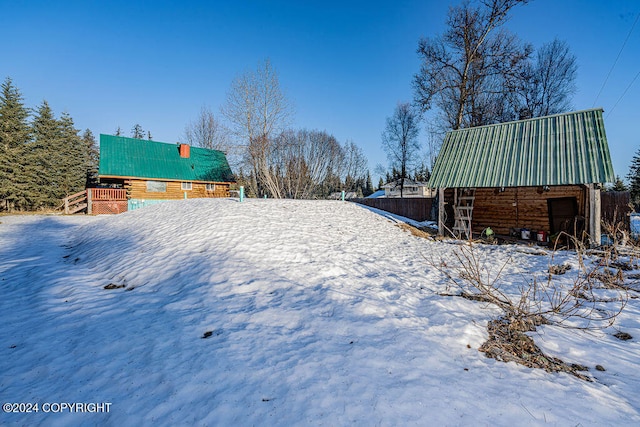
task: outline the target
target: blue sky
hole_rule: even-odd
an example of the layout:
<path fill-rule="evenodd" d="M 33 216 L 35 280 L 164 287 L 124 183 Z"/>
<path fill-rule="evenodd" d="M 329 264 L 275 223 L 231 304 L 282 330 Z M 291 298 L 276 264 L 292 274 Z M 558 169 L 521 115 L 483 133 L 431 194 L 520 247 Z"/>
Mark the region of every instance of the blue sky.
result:
<path fill-rule="evenodd" d="M 327 130 L 342 142 L 351 140 L 364 149 L 372 172 L 377 164 L 387 165 L 379 136 L 397 103 L 412 100 L 411 79 L 420 66 L 416 52 L 419 37 L 442 34 L 449 5 L 458 1 L 256 1 L 28 1 L 0 0 L 0 36 L 3 41 L 0 57 L 0 79 L 10 76 L 23 95 L 28 107 L 37 107 L 45 98 L 57 114 L 68 111 L 79 129 L 89 128 L 95 133 L 113 133 L 119 125 L 127 135 L 137 122 L 158 141 L 178 142 L 188 121 L 195 119 L 204 104 L 218 114 L 234 77 L 254 68 L 267 57 L 279 74 L 281 86 L 295 106 L 294 128 Z M 573 102 L 575 110 L 603 107 L 608 139 L 616 175 L 626 176 L 632 155 L 640 148 L 640 22 L 632 32 L 600 96 L 596 97 L 640 11 L 640 0 L 535 0 L 514 10 L 506 27 L 536 47 L 557 37 L 568 42 L 579 63 L 577 89 Z"/>

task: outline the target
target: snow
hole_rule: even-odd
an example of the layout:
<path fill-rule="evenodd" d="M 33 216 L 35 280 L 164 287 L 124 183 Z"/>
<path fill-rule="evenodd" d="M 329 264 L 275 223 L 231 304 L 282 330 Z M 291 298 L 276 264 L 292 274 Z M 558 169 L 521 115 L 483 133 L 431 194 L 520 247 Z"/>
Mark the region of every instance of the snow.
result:
<path fill-rule="evenodd" d="M 110 402 L 108 413 L 1 413 L 0 423 L 11 425 L 417 425 L 638 425 L 640 421 L 640 316 L 640 302 L 632 298 L 613 329 L 590 331 L 544 326 L 531 336 L 549 355 L 588 366 L 593 383 L 571 376 L 495 361 L 477 350 L 487 337 L 486 324 L 500 312 L 486 304 L 443 295 L 450 285 L 432 265 L 434 260 L 451 259 L 457 243 L 419 238 L 396 226 L 403 220 L 346 201 L 210 200 L 173 201 L 114 216 L 0 216 L 0 393 L 2 403 Z M 506 287 L 516 289 L 525 276 L 544 275 L 552 256 L 514 250 L 512 246 L 481 246 L 480 252 L 498 266 L 512 258 L 504 274 Z M 572 252 L 555 253 L 553 263 L 578 265 Z M 624 342 L 611 336 L 620 329 L 634 339 Z M 576 267 L 561 278 L 570 281 Z M 104 289 L 109 283 L 123 288 Z"/>

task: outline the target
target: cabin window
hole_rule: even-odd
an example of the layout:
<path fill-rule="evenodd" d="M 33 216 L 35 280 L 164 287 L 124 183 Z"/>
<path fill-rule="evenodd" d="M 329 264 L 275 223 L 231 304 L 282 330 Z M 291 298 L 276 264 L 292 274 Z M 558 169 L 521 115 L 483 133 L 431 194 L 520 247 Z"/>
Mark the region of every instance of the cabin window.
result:
<path fill-rule="evenodd" d="M 192 190 L 192 183 L 190 182 L 182 182 L 181 185 L 181 189 L 184 190 Z"/>
<path fill-rule="evenodd" d="M 167 184 L 166 182 L 158 181 L 146 181 L 146 184 L 147 192 L 166 192 L 166 188 Z"/>
<path fill-rule="evenodd" d="M 214 191 L 216 190 L 216 186 L 215 184 L 207 183 L 206 186 L 206 191 Z"/>

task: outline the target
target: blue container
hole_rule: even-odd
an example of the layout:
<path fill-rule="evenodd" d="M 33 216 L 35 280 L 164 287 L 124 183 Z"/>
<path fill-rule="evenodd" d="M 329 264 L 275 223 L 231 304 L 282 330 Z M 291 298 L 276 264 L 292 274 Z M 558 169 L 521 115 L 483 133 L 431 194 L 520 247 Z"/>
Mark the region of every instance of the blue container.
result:
<path fill-rule="evenodd" d="M 631 213 L 630 216 L 630 225 L 631 237 L 635 239 L 636 239 L 640 238 L 640 214 L 636 213 Z"/>

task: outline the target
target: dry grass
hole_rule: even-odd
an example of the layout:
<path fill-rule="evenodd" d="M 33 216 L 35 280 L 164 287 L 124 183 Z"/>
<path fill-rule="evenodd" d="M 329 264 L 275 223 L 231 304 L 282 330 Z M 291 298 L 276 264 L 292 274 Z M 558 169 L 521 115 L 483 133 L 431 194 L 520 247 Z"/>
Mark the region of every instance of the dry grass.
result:
<path fill-rule="evenodd" d="M 417 237 L 433 240 L 434 236 L 434 232 L 431 233 L 422 229 L 415 227 L 405 223 L 400 223 L 399 222 L 398 227 L 405 231 L 409 232 L 413 235 Z"/>
<path fill-rule="evenodd" d="M 11 211 L 13 212 L 1 211 L 0 213 L 0 217 L 7 216 L 21 216 L 44 215 L 61 215 L 61 211 L 53 209 L 41 209 L 43 210 L 31 211 Z"/>
<path fill-rule="evenodd" d="M 484 352 L 487 357 L 506 362 L 514 362 L 530 368 L 534 368 L 543 369 L 548 372 L 564 372 L 569 373 L 583 380 L 589 381 L 593 381 L 590 377 L 580 373 L 589 369 L 581 365 L 573 364 L 568 364 L 560 359 L 546 355 L 542 351 L 534 342 L 532 338 L 523 333 L 519 328 L 514 328 L 512 323 L 503 319 L 497 319 L 489 322 L 487 326 L 489 337 L 487 341 L 483 343 L 479 349 L 480 352 Z"/>

